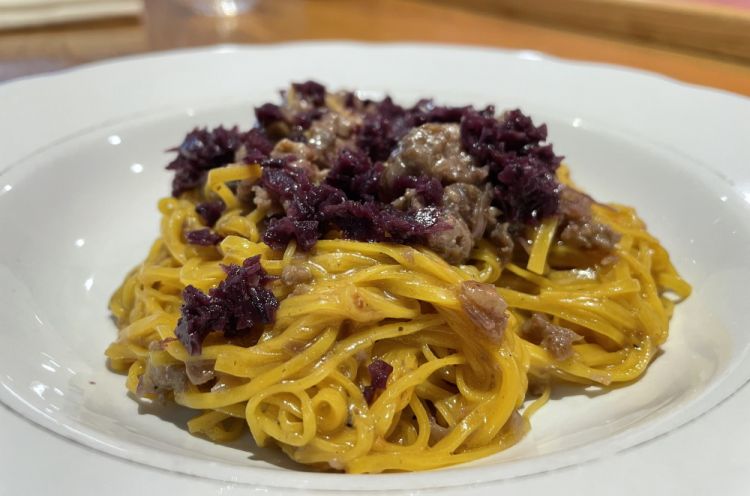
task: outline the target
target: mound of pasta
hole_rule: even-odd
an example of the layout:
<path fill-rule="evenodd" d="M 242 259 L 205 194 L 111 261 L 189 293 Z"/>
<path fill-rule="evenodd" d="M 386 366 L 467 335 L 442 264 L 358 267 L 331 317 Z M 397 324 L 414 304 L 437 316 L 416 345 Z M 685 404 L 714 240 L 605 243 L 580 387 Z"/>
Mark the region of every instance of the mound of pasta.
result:
<path fill-rule="evenodd" d="M 118 323 L 119 335 L 106 351 L 112 370 L 127 373 L 127 388 L 142 401 L 168 401 L 197 411 L 188 424 L 190 432 L 221 443 L 237 439 L 248 430 L 257 445 L 277 444 L 292 460 L 324 470 L 369 473 L 431 469 L 477 459 L 514 445 L 530 429 L 530 416 L 547 401 L 556 382 L 605 387 L 636 380 L 644 372 L 667 337 L 673 306 L 691 293 L 670 262 L 668 254 L 629 206 L 598 203 L 575 187 L 547 139 L 547 130 L 516 109 L 496 115 L 494 107 L 443 107 L 427 99 L 405 108 L 388 99 L 368 100 L 351 91 L 330 92 L 312 80 L 283 90 L 280 104 L 268 103 L 255 109 L 256 125 L 247 131 L 235 128 L 196 129 L 187 135 L 167 169 L 175 171 L 171 197 L 160 200 L 161 235 L 111 298 L 110 308 Z"/>

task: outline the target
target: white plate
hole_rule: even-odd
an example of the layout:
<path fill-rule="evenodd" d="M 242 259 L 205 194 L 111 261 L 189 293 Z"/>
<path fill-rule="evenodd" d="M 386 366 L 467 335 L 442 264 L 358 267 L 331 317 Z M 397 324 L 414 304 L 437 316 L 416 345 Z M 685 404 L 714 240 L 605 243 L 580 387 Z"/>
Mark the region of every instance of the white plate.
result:
<path fill-rule="evenodd" d="M 0 479 L 17 493 L 40 487 L 31 474 L 41 466 L 68 491 L 96 490 L 87 481 L 99 481 L 108 491 L 131 490 L 134 479 L 150 490 L 183 486 L 190 491 L 299 488 L 310 490 L 412 490 L 463 487 L 462 492 L 494 493 L 498 488 L 546 489 L 605 487 L 608 494 L 624 494 L 635 488 L 696 489 L 696 475 L 721 474 L 730 491 L 749 482 L 746 447 L 750 432 L 745 422 L 750 396 L 746 391 L 723 403 L 750 379 L 748 322 L 750 310 L 744 288 L 750 277 L 750 147 L 750 100 L 726 93 L 689 86 L 632 70 L 549 59 L 533 53 L 419 45 L 365 45 L 333 43 L 249 47 L 230 47 L 139 57 L 0 86 L 0 278 L 0 322 L 3 340 L 0 354 L 0 399 L 17 413 L 59 435 L 115 457 L 80 448 L 30 426 L 5 410 L 0 411 L 1 445 L 18 447 L 18 454 L 3 450 Z M 530 435 L 514 448 L 476 463 L 427 473 L 352 476 L 294 471 L 277 451 L 215 445 L 186 433 L 181 411 L 142 411 L 125 393 L 123 377 L 107 371 L 102 351 L 116 334 L 105 305 L 127 270 L 141 260 L 157 231 L 156 199 L 169 193 L 166 150 L 195 125 L 252 124 L 252 106 L 274 99 L 287 82 L 314 78 L 334 88 L 357 88 L 379 93 L 388 92 L 405 104 L 428 95 L 446 103 L 519 107 L 550 127 L 550 139 L 572 168 L 574 180 L 600 200 L 634 204 L 671 253 L 676 266 L 695 287 L 694 296 L 678 307 L 664 351 L 639 383 L 596 397 L 570 390 L 536 415 Z M 87 459 L 86 470 L 70 475 L 70 458 Z"/>

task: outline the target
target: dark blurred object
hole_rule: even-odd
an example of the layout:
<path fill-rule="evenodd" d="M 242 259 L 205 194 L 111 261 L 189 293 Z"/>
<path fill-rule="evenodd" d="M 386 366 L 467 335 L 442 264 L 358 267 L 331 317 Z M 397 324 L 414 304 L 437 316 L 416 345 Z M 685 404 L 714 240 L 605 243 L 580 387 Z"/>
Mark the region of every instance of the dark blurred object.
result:
<path fill-rule="evenodd" d="M 750 60 L 750 1 L 742 0 L 729 1 L 723 0 L 437 0 L 441 2 L 465 8 L 548 23 L 557 26 L 567 26 L 599 32 L 613 33 L 647 41 L 656 41 L 674 46 L 690 48 Z"/>

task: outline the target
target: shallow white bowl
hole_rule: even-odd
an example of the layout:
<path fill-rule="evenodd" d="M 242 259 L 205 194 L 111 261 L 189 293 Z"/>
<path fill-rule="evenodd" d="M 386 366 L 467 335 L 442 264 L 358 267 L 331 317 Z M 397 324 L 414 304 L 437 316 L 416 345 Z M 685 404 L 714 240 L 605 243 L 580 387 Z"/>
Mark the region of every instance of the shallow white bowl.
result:
<path fill-rule="evenodd" d="M 750 377 L 748 322 L 750 310 L 744 288 L 750 277 L 750 154 L 746 142 L 750 124 L 750 101 L 730 94 L 692 87 L 630 70 L 549 59 L 534 53 L 416 45 L 375 46 L 335 43 L 248 47 L 228 47 L 134 58 L 0 86 L 0 228 L 0 322 L 4 344 L 0 349 L 0 400 L 21 415 L 54 432 L 91 448 L 143 464 L 189 475 L 267 487 L 331 490 L 383 490 L 441 488 L 531 477 L 614 454 L 657 438 L 704 414 L 740 388 Z M 531 434 L 510 450 L 474 463 L 427 473 L 357 476 L 311 473 L 289 463 L 277 450 L 256 448 L 249 439 L 226 447 L 188 435 L 184 423 L 191 413 L 177 409 L 144 409 L 125 394 L 124 377 L 109 372 L 102 352 L 117 333 L 107 311 L 107 300 L 127 271 L 141 260 L 158 231 L 157 198 L 168 195 L 170 175 L 163 169 L 170 157 L 165 151 L 195 125 L 252 125 L 252 106 L 277 99 L 277 91 L 289 82 L 314 78 L 334 88 L 356 88 L 380 94 L 386 91 L 405 104 L 429 95 L 444 103 L 520 107 L 538 122 L 547 122 L 556 151 L 565 155 L 576 182 L 598 199 L 634 205 L 671 254 L 676 267 L 694 287 L 694 295 L 677 309 L 666 346 L 643 378 L 636 384 L 601 395 L 560 386 L 552 402 L 533 418 Z M 739 423 L 750 404 L 746 394 L 741 402 L 722 406 Z M 0 428 L 9 441 L 22 442 L 5 423 Z M 742 440 L 729 438 L 723 445 L 739 451 Z"/>

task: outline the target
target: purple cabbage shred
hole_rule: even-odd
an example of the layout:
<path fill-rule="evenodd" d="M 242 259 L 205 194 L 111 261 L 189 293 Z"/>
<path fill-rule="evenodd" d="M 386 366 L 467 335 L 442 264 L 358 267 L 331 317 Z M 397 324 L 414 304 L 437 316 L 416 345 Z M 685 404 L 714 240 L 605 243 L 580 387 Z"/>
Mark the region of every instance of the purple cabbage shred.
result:
<path fill-rule="evenodd" d="M 247 164 L 259 164 L 268 158 L 273 149 L 274 145 L 263 131 L 256 128 L 249 131 L 243 134 L 241 145 L 244 149 L 244 153 L 243 162 Z"/>
<path fill-rule="evenodd" d="M 203 219 L 205 224 L 210 227 L 213 227 L 220 217 L 225 208 L 224 201 L 220 200 L 214 200 L 203 202 L 198 204 L 195 209 L 199 216 Z"/>
<path fill-rule="evenodd" d="M 265 137 L 264 133 L 258 129 L 253 129 L 245 133 L 239 131 L 236 126 L 228 129 L 221 126 L 210 131 L 206 128 L 194 130 L 187 135 L 182 144 L 171 150 L 178 152 L 178 156 L 168 165 L 166 169 L 175 171 L 172 186 L 172 195 L 177 197 L 184 192 L 199 187 L 204 183 L 208 170 L 228 164 L 234 161 L 236 152 L 243 146 L 246 154 L 246 161 L 250 158 L 250 162 L 259 162 L 266 158 L 273 148 L 273 143 Z"/>
<path fill-rule="evenodd" d="M 382 241 L 423 245 L 430 235 L 445 228 L 440 217 L 444 183 L 428 174 L 400 176 L 385 189 L 381 178 L 387 161 L 404 135 L 412 128 L 428 123 L 459 123 L 462 149 L 474 159 L 475 165 L 489 169 L 487 181 L 492 189 L 492 204 L 502 212 L 499 220 L 516 225 L 533 225 L 558 212 L 560 187 L 555 172 L 562 160 L 547 143 L 546 125 L 535 126 L 532 120 L 519 110 L 510 111 L 498 118 L 492 105 L 480 110 L 469 106 L 439 106 L 429 99 L 420 100 L 412 107 L 399 106 L 389 96 L 379 101 L 361 100 L 352 92 L 344 95 L 344 107 L 361 114 L 361 124 L 354 128 L 352 138 L 328 164 L 315 164 L 327 172 L 322 183 L 314 182 L 306 169 L 295 165 L 295 157 L 269 158 L 274 146 L 281 138 L 307 143 L 306 130 L 330 110 L 326 106 L 326 87 L 312 80 L 291 85 L 302 105 L 277 105 L 269 102 L 254 109 L 258 125 L 249 131 L 241 132 L 236 128 L 194 129 L 175 150 L 179 154 L 167 168 L 175 172 L 172 189 L 174 197 L 203 185 L 208 171 L 241 158 L 246 163 L 260 163 L 263 171 L 260 184 L 283 213 L 270 217 L 262 240 L 278 251 L 294 240 L 301 250 L 310 250 L 320 238 L 333 231 L 346 238 L 363 241 Z M 195 209 L 209 228 L 214 226 L 225 206 L 219 200 L 200 203 Z M 186 233 L 187 242 L 206 245 L 216 243 L 218 235 L 208 228 Z M 410 210 L 400 210 L 389 203 L 406 194 L 408 189 L 409 195 Z"/>
<path fill-rule="evenodd" d="M 228 338 L 236 338 L 248 335 L 259 326 L 272 323 L 279 305 L 278 301 L 271 291 L 264 287 L 272 278 L 266 274 L 260 263 L 260 256 L 255 256 L 245 260 L 242 265 L 227 265 L 222 267 L 228 276 L 216 287 L 206 294 L 191 285 L 187 286 L 183 292 L 184 303 L 181 308 L 181 316 L 175 330 L 175 335 L 191 355 L 201 354 L 203 341 L 213 331 L 221 332 Z"/>
<path fill-rule="evenodd" d="M 362 150 L 345 148 L 338 156 L 326 177 L 326 184 L 342 190 L 349 199 L 371 201 L 375 200 L 379 195 L 379 181 L 383 168 L 382 162 L 373 164 L 368 156 Z"/>
<path fill-rule="evenodd" d="M 282 122 L 286 120 L 284 114 L 279 105 L 270 103 L 266 103 L 255 109 L 255 115 L 258 122 L 261 126 L 266 127 L 278 122 Z"/>
<path fill-rule="evenodd" d="M 325 104 L 326 87 L 314 81 L 308 81 L 304 83 L 294 83 L 292 86 L 300 99 L 310 104 L 311 108 L 300 110 L 295 113 L 284 111 L 281 106 L 270 103 L 266 103 L 255 108 L 255 116 L 261 128 L 267 131 L 273 126 L 280 124 L 286 124 L 286 130 L 282 132 L 279 138 L 288 138 L 294 141 L 305 141 L 304 131 L 308 129 L 314 122 L 326 113 Z M 269 133 L 278 135 L 283 128 L 274 128 L 274 131 Z"/>
<path fill-rule="evenodd" d="M 461 123 L 461 138 L 463 148 L 476 159 L 478 163 L 489 167 L 490 181 L 494 186 L 494 204 L 501 209 L 505 220 L 515 224 L 535 225 L 544 218 L 556 213 L 559 205 L 560 185 L 554 174 L 563 158 L 554 154 L 551 145 L 541 145 L 547 136 L 546 125 L 534 126 L 533 121 L 518 110 L 509 111 L 502 120 L 495 119 L 492 106 L 481 112 L 471 111 L 466 113 Z"/>
<path fill-rule="evenodd" d="M 401 211 L 389 205 L 375 202 L 359 202 L 347 201 L 343 203 L 327 206 L 323 212 L 323 217 L 328 224 L 341 230 L 344 238 L 360 241 L 381 242 L 389 242 L 407 244 L 422 244 L 427 236 L 442 229 L 442 225 L 439 221 L 439 213 L 436 209 L 428 207 L 414 211 Z"/>
<path fill-rule="evenodd" d="M 303 83 L 295 83 L 291 85 L 295 91 L 300 97 L 316 107 L 325 105 L 326 87 L 314 81 L 308 81 Z"/>
<path fill-rule="evenodd" d="M 427 123 L 458 123 L 471 107 L 451 107 L 435 106 L 432 100 L 424 99 L 411 108 L 404 108 L 394 103 L 389 96 L 379 102 L 373 103 L 373 110 L 367 112 L 357 135 L 357 145 L 370 156 L 373 161 L 383 161 L 388 158 L 398 142 L 411 128 Z"/>
<path fill-rule="evenodd" d="M 272 198 L 285 207 L 286 217 L 271 219 L 264 235 L 264 242 L 276 249 L 283 249 L 291 240 L 295 240 L 300 249 L 308 251 L 322 235 L 322 210 L 329 205 L 343 202 L 346 198 L 342 191 L 326 184 L 314 185 L 306 171 L 286 165 L 279 160 L 265 162 L 261 179 L 261 184 Z"/>
<path fill-rule="evenodd" d="M 262 240 L 274 249 L 281 250 L 292 240 L 296 241 L 298 247 L 306 252 L 330 229 L 340 230 L 345 238 L 361 241 L 387 241 L 399 243 L 417 243 L 422 241 L 430 234 L 443 228 L 436 208 L 427 208 L 405 212 L 397 209 L 388 204 L 369 199 L 362 201 L 350 199 L 345 190 L 332 185 L 327 182 L 317 185 L 312 183 L 306 171 L 276 162 L 271 166 L 264 167 L 261 183 L 271 197 L 284 207 L 285 217 L 271 219 Z M 367 176 L 354 174 L 350 176 L 336 173 L 330 181 L 348 190 L 350 195 L 359 199 L 367 198 L 363 192 L 369 190 L 358 187 L 367 184 L 366 179 L 358 183 L 357 179 Z M 345 153 L 346 167 L 356 171 L 360 164 Z M 362 160 L 369 162 L 366 157 L 360 156 Z"/>
<path fill-rule="evenodd" d="M 294 115 L 291 122 L 293 131 L 307 130 L 315 120 L 317 120 L 322 117 L 326 112 L 322 109 L 317 107 L 307 111 L 301 111 Z M 302 136 L 302 141 L 304 141 L 304 136 Z"/>
<path fill-rule="evenodd" d="M 385 361 L 376 358 L 367 368 L 371 378 L 371 384 L 363 388 L 363 394 L 368 404 L 371 404 L 375 396 L 376 392 L 383 390 L 386 388 L 388 378 L 393 371 L 393 367 Z"/>
<path fill-rule="evenodd" d="M 295 220 L 290 217 L 272 218 L 263 236 L 263 241 L 276 250 L 283 250 L 290 241 L 294 240 L 299 248 L 304 251 L 310 250 L 315 244 L 320 237 L 319 226 L 319 222 L 315 220 Z"/>
<path fill-rule="evenodd" d="M 217 245 L 224 238 L 210 228 L 204 228 L 197 230 L 189 231 L 185 233 L 186 241 L 190 244 L 204 246 L 210 246 Z"/>

